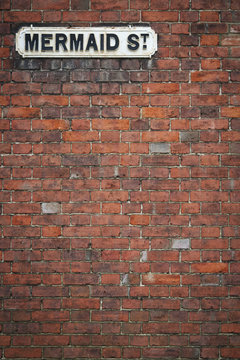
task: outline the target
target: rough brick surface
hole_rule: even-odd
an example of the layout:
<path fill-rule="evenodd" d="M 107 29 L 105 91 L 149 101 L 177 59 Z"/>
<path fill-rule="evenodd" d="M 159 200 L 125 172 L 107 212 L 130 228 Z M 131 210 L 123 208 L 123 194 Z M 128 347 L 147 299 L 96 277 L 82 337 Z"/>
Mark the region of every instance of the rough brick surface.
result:
<path fill-rule="evenodd" d="M 0 0 L 1 16 L 0 79 L 1 83 L 0 106 L 1 195 L 0 292 L 0 358 L 8 359 L 240 359 L 240 299 L 240 230 L 240 132 L 240 60 L 240 4 L 239 0 L 24 0 Z M 151 59 L 23 59 L 14 50 L 15 34 L 20 25 L 35 23 L 71 26 L 97 26 L 109 23 L 123 24 L 148 22 L 158 34 L 158 50 Z"/>

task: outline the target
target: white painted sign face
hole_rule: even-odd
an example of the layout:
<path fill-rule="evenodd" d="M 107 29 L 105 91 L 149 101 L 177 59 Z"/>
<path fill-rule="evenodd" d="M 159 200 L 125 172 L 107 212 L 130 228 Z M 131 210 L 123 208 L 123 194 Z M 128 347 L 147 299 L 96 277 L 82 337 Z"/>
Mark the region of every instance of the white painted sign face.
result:
<path fill-rule="evenodd" d="M 46 27 L 31 27 L 22 27 L 16 35 L 16 49 L 22 57 L 66 58 L 85 57 L 91 58 L 96 57 L 113 58 L 149 58 L 157 51 L 157 34 L 149 27 L 104 27 L 80 28 Z"/>

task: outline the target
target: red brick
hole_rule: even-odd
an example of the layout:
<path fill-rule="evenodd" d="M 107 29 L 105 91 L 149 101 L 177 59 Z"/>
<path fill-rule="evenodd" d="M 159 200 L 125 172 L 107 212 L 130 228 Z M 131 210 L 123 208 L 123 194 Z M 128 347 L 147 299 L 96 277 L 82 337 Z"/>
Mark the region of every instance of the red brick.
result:
<path fill-rule="evenodd" d="M 92 97 L 92 103 L 93 105 L 108 106 L 117 106 L 128 105 L 128 96 L 123 96 L 125 95 L 120 96 L 112 95 L 105 95 L 99 96 L 101 95 L 97 95 Z"/>
<path fill-rule="evenodd" d="M 0 96 L 0 102 L 1 106 L 8 106 L 10 103 L 10 97 L 8 96 Z"/>
<path fill-rule="evenodd" d="M 174 69 L 178 70 L 179 68 L 179 60 L 171 59 L 165 60 L 167 59 L 160 59 L 162 60 L 158 60 L 156 64 L 158 69 L 174 70 Z M 152 72 L 151 76 L 154 77 L 153 75 L 159 76 L 159 72 Z M 171 26 L 174 27 L 174 25 Z M 177 32 L 177 29 L 176 30 Z"/>
<path fill-rule="evenodd" d="M 204 9 L 202 10 L 210 9 L 208 10 L 213 9 L 222 10 L 227 9 L 227 4 L 222 0 L 217 0 L 213 3 L 209 4 L 210 3 L 206 0 L 193 0 L 192 8 L 195 9 Z"/>
<path fill-rule="evenodd" d="M 227 288 L 224 288 L 218 287 L 217 290 L 215 286 L 207 286 L 205 287 L 192 287 L 191 294 L 194 297 L 213 297 L 211 298 L 219 297 L 223 297 L 227 296 Z"/>
<path fill-rule="evenodd" d="M 9 49 L 10 48 L 1 48 L 0 51 L 0 58 L 5 58 L 9 57 L 10 52 Z M 6 82 L 7 81 L 9 80 L 9 77 L 7 73 L 5 72 L 1 72 L 0 75 L 1 76 L 1 80 Z"/>
<path fill-rule="evenodd" d="M 199 71 L 195 72 L 192 72 L 191 76 L 191 80 L 194 82 L 227 82 L 228 80 L 228 73 L 226 72 L 220 71 L 222 72 L 207 71 L 209 72 L 203 71 Z"/>
<path fill-rule="evenodd" d="M 56 12 L 58 11 L 47 11 L 43 13 L 43 20 L 47 22 L 60 22 L 61 20 L 61 13 L 60 11 Z"/>
<path fill-rule="evenodd" d="M 146 2 L 143 0 L 131 0 L 130 7 L 130 8 L 139 10 L 142 9 L 148 9 L 149 7 L 148 3 L 147 5 Z"/>
<path fill-rule="evenodd" d="M 22 23 L 29 22 L 41 22 L 41 12 L 35 11 L 34 12 L 30 11 L 12 11 L 10 12 L 5 12 L 4 16 L 4 20 L 7 22 L 11 22 L 15 23 L 22 22 Z"/>
<path fill-rule="evenodd" d="M 99 309 L 100 303 L 98 299 L 64 299 L 63 301 L 63 305 L 62 305 L 64 309 Z"/>
<path fill-rule="evenodd" d="M 121 120 L 115 119 L 93 119 L 92 122 L 92 126 L 95 131 L 95 129 L 102 130 L 128 130 L 129 128 L 129 120 L 125 119 L 119 119 Z"/>
<path fill-rule="evenodd" d="M 116 274 L 103 274 L 101 278 L 102 282 L 102 284 L 120 284 L 120 275 Z"/>
<path fill-rule="evenodd" d="M 178 13 L 175 11 L 170 11 L 166 12 L 160 11 L 155 11 L 151 12 L 147 11 L 143 11 L 142 14 L 142 19 L 143 21 L 156 22 L 176 22 L 178 17 Z"/>
<path fill-rule="evenodd" d="M 6 0 L 2 1 L 1 1 L 0 5 L 1 3 L 1 8 L 2 10 L 6 9 L 10 9 L 11 8 L 10 4 L 10 0 L 4 1 Z"/>
<path fill-rule="evenodd" d="M 136 10 L 130 10 L 125 11 L 121 11 L 121 20 L 124 22 L 138 22 L 140 19 L 140 12 Z"/>
<path fill-rule="evenodd" d="M 143 84 L 143 93 L 148 94 L 174 94 L 179 93 L 179 84 L 170 83 L 168 84 L 157 84 L 152 83 L 148 84 Z"/>
<path fill-rule="evenodd" d="M 101 20 L 104 21 L 119 21 L 120 19 L 120 12 L 114 11 L 104 11 L 106 12 L 102 13 Z M 122 16 L 122 13 L 121 14 Z"/>
<path fill-rule="evenodd" d="M 23 336 L 19 335 L 21 336 L 14 336 L 13 339 L 13 345 L 16 346 L 27 346 L 31 345 L 31 338 L 27 336 Z"/>
<path fill-rule="evenodd" d="M 143 132 L 142 135 L 142 141 L 145 142 L 175 142 L 179 140 L 179 133 L 175 131 L 170 132 L 170 133 L 166 131 L 157 131 L 153 132 Z"/>
<path fill-rule="evenodd" d="M 217 11 L 201 11 L 200 14 L 200 21 L 205 22 L 219 22 L 219 12 Z"/>
<path fill-rule="evenodd" d="M 33 106 L 64 106 L 68 105 L 68 97 L 66 96 L 43 95 L 44 96 L 33 96 L 32 98 L 32 102 Z"/>
<path fill-rule="evenodd" d="M 37 335 L 33 337 L 33 344 L 36 345 L 42 345 L 46 346 L 50 345 L 55 346 L 65 346 L 69 344 L 69 336 L 59 335 L 51 336 L 53 335 Z"/>
<path fill-rule="evenodd" d="M 220 60 L 214 59 L 206 59 L 205 61 L 205 59 L 201 61 L 201 66 L 203 70 L 216 70 L 220 68 L 221 64 L 220 65 Z"/>
<path fill-rule="evenodd" d="M 222 141 L 236 142 L 239 141 L 240 137 L 239 132 L 237 131 L 228 131 L 223 133 L 222 132 L 221 137 Z"/>
<path fill-rule="evenodd" d="M 149 216 L 143 215 L 131 215 L 130 218 L 130 223 L 133 225 L 148 225 L 149 223 Z"/>
<path fill-rule="evenodd" d="M 106 347 L 108 348 L 103 348 L 102 356 L 105 358 L 120 358 L 121 356 L 121 349 L 116 347 Z"/>
<path fill-rule="evenodd" d="M 155 274 L 149 273 L 151 274 L 143 275 L 143 284 L 148 285 L 176 285 L 180 283 L 180 276 L 178 275 L 163 275 Z"/>
<path fill-rule="evenodd" d="M 123 10 L 128 8 L 128 4 L 127 0 L 121 0 L 117 2 L 119 3 L 111 2 L 107 3 L 103 0 L 92 0 L 92 2 L 91 6 L 93 10 L 109 10 L 107 9 L 114 10 Z"/>
<path fill-rule="evenodd" d="M 227 348 L 221 349 L 221 356 L 224 358 L 232 358 L 234 359 L 239 357 L 240 355 L 240 353 L 239 348 L 229 348 L 225 347 Z"/>
<path fill-rule="evenodd" d="M 239 117 L 240 111 L 238 107 L 223 107 L 221 111 L 222 118 L 223 117 L 230 117 L 232 118 Z"/>
<path fill-rule="evenodd" d="M 192 272 L 211 273 L 224 273 L 228 272 L 228 264 L 226 263 L 198 263 L 200 264 L 195 263 L 197 264 L 192 264 L 191 268 Z"/>
<path fill-rule="evenodd" d="M 178 112 L 177 109 L 172 109 L 164 108 L 152 107 L 142 108 L 143 114 L 143 118 L 173 118 L 178 116 Z"/>
<path fill-rule="evenodd" d="M 163 0 L 152 0 L 151 3 L 151 9 L 154 10 L 168 10 L 169 8 L 169 4 Z"/>
<path fill-rule="evenodd" d="M 171 28 L 173 34 L 188 34 L 189 32 L 189 25 L 187 24 L 173 24 Z"/>
<path fill-rule="evenodd" d="M 24 356 L 24 358 L 41 358 L 42 353 L 42 349 L 40 348 L 26 348 L 18 347 L 20 348 L 15 347 L 17 348 L 7 348 L 5 351 L 5 356 L 8 358 L 20 358 Z"/>
<path fill-rule="evenodd" d="M 200 42 L 202 46 L 215 46 L 219 44 L 219 36 L 217 35 L 202 35 L 201 38 Z"/>
<path fill-rule="evenodd" d="M 35 118 L 40 117 L 40 110 L 36 108 L 18 107 L 19 108 L 14 108 L 6 109 L 5 112 L 4 111 L 6 117 L 13 118 Z"/>
<path fill-rule="evenodd" d="M 85 141 L 90 141 L 99 140 L 99 135 L 97 131 L 88 131 L 90 132 L 82 131 L 71 131 L 67 132 L 64 132 L 63 135 L 63 140 L 66 141 L 74 142 Z"/>
<path fill-rule="evenodd" d="M 75 358 L 79 357 L 92 358 L 97 358 L 100 356 L 100 352 L 99 348 L 95 348 L 89 347 L 90 348 L 78 347 L 70 347 L 64 349 L 64 357 L 67 358 Z"/>
<path fill-rule="evenodd" d="M 59 10 L 68 9 L 69 5 L 69 4 L 68 0 L 61 0 L 57 2 L 54 0 L 50 0 L 46 3 L 45 1 L 41 0 L 33 0 L 33 2 L 32 6 L 34 10 Z"/>
<path fill-rule="evenodd" d="M 93 144 L 93 153 L 99 153 L 97 154 L 106 153 L 128 153 L 129 150 L 127 149 L 129 148 L 128 144 L 124 144 L 122 143 L 115 145 L 117 144 L 112 144 L 108 143 L 110 144 Z"/>
<path fill-rule="evenodd" d="M 96 22 L 100 21 L 100 12 L 96 11 L 63 11 L 62 14 L 63 22 L 86 22 L 92 22 L 90 21 Z"/>
<path fill-rule="evenodd" d="M 223 95 L 209 96 L 211 95 L 193 95 L 192 98 L 192 105 L 206 106 L 208 105 L 212 106 L 225 105 L 227 104 L 228 100 L 227 96 Z"/>
<path fill-rule="evenodd" d="M 15 82 L 29 82 L 31 78 L 31 76 L 30 72 L 13 72 L 12 75 L 12 80 Z"/>

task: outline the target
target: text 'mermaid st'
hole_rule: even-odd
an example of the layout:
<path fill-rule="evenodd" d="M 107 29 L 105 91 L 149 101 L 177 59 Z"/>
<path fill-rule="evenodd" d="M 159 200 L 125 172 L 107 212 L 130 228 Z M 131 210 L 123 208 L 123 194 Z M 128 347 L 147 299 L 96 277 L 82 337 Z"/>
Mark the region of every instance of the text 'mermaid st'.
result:
<path fill-rule="evenodd" d="M 31 27 L 19 29 L 16 39 L 16 50 L 24 57 L 100 57 L 151 57 L 157 49 L 157 37 L 154 31 L 148 27 L 124 28 L 77 28 L 73 29 L 65 28 L 38 28 Z"/>
<path fill-rule="evenodd" d="M 55 36 L 52 34 L 25 34 L 25 50 L 28 51 L 40 51 L 59 51 L 60 49 L 66 52 L 69 51 L 87 51 L 91 50 L 98 51 L 110 51 L 115 50 L 119 47 L 120 41 L 118 35 L 114 34 L 100 34 L 100 38 L 96 38 L 95 33 L 90 33 L 88 37 L 84 36 L 84 34 L 75 34 L 73 33 L 68 36 L 63 33 L 56 33 Z M 138 35 L 133 33 L 127 36 L 127 45 L 128 49 L 134 51 L 138 49 L 140 45 L 141 37 L 143 40 L 143 49 L 147 49 L 147 41 L 146 41 L 149 36 L 150 35 L 145 33 Z"/>

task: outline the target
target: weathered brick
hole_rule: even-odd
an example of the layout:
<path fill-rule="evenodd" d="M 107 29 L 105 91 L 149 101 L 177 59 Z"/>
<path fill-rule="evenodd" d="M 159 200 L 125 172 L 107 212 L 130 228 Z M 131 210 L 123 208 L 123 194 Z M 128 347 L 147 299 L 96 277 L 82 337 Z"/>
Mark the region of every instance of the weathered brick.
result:
<path fill-rule="evenodd" d="M 190 131 L 186 132 L 180 132 L 180 136 L 181 142 L 198 142 L 199 140 L 199 132 L 195 131 Z"/>
<path fill-rule="evenodd" d="M 165 154 L 170 152 L 170 144 L 168 143 L 154 143 L 150 144 L 150 153 L 165 153 Z"/>
<path fill-rule="evenodd" d="M 95 155 L 91 155 L 87 156 L 83 155 L 65 155 L 63 158 L 63 165 L 72 166 L 83 166 L 98 165 L 99 163 L 99 157 Z"/>
<path fill-rule="evenodd" d="M 198 72 L 193 72 L 191 75 L 191 79 L 193 82 L 198 81 L 203 82 L 207 81 L 208 82 L 227 82 L 228 80 L 228 73 L 223 71 L 219 73 L 220 72 L 208 71 L 210 72 L 200 71 Z"/>
<path fill-rule="evenodd" d="M 210 4 L 207 0 L 193 0 L 192 8 L 195 9 L 201 9 L 205 10 L 208 9 L 212 9 L 223 10 L 228 8 L 228 6 L 224 0 L 217 0 L 213 3 Z"/>
<path fill-rule="evenodd" d="M 172 241 L 172 248 L 179 249 L 189 249 L 190 245 L 190 239 L 186 238 L 187 239 L 176 239 Z"/>
<path fill-rule="evenodd" d="M 192 272 L 196 272 L 211 273 L 223 273 L 228 272 L 228 265 L 225 263 L 198 263 L 200 264 L 195 263 L 197 264 L 192 264 L 191 268 Z"/>
<path fill-rule="evenodd" d="M 32 102 L 33 106 L 67 106 L 68 104 L 68 97 L 66 96 L 36 96 L 32 97 Z"/>
<path fill-rule="evenodd" d="M 56 203 L 53 202 L 49 203 L 42 203 L 42 213 L 45 214 L 50 214 L 59 213 L 61 208 L 60 204 L 55 202 Z"/>
<path fill-rule="evenodd" d="M 6 117 L 13 118 L 36 118 L 40 116 L 40 112 L 39 109 L 35 108 L 19 107 L 15 107 L 17 108 L 12 108 L 6 109 L 4 110 L 4 114 Z"/>
<path fill-rule="evenodd" d="M 107 9 L 116 10 L 123 10 L 128 8 L 128 4 L 127 0 L 121 0 L 117 3 L 111 2 L 107 3 L 103 0 L 92 0 L 92 2 L 91 6 L 93 10 L 109 10 Z"/>
<path fill-rule="evenodd" d="M 89 8 L 89 0 L 81 0 L 80 2 L 77 0 L 72 0 L 71 5 L 71 10 L 88 10 Z"/>
<path fill-rule="evenodd" d="M 167 83 L 169 84 L 143 84 L 143 92 L 149 94 L 169 94 L 178 93 L 179 91 L 179 84 Z"/>
<path fill-rule="evenodd" d="M 67 9 L 69 5 L 69 4 L 68 0 L 61 0 L 57 2 L 53 0 L 49 0 L 48 3 L 45 2 L 41 0 L 37 1 L 38 0 L 33 0 L 32 6 L 34 10 L 58 10 Z"/>

